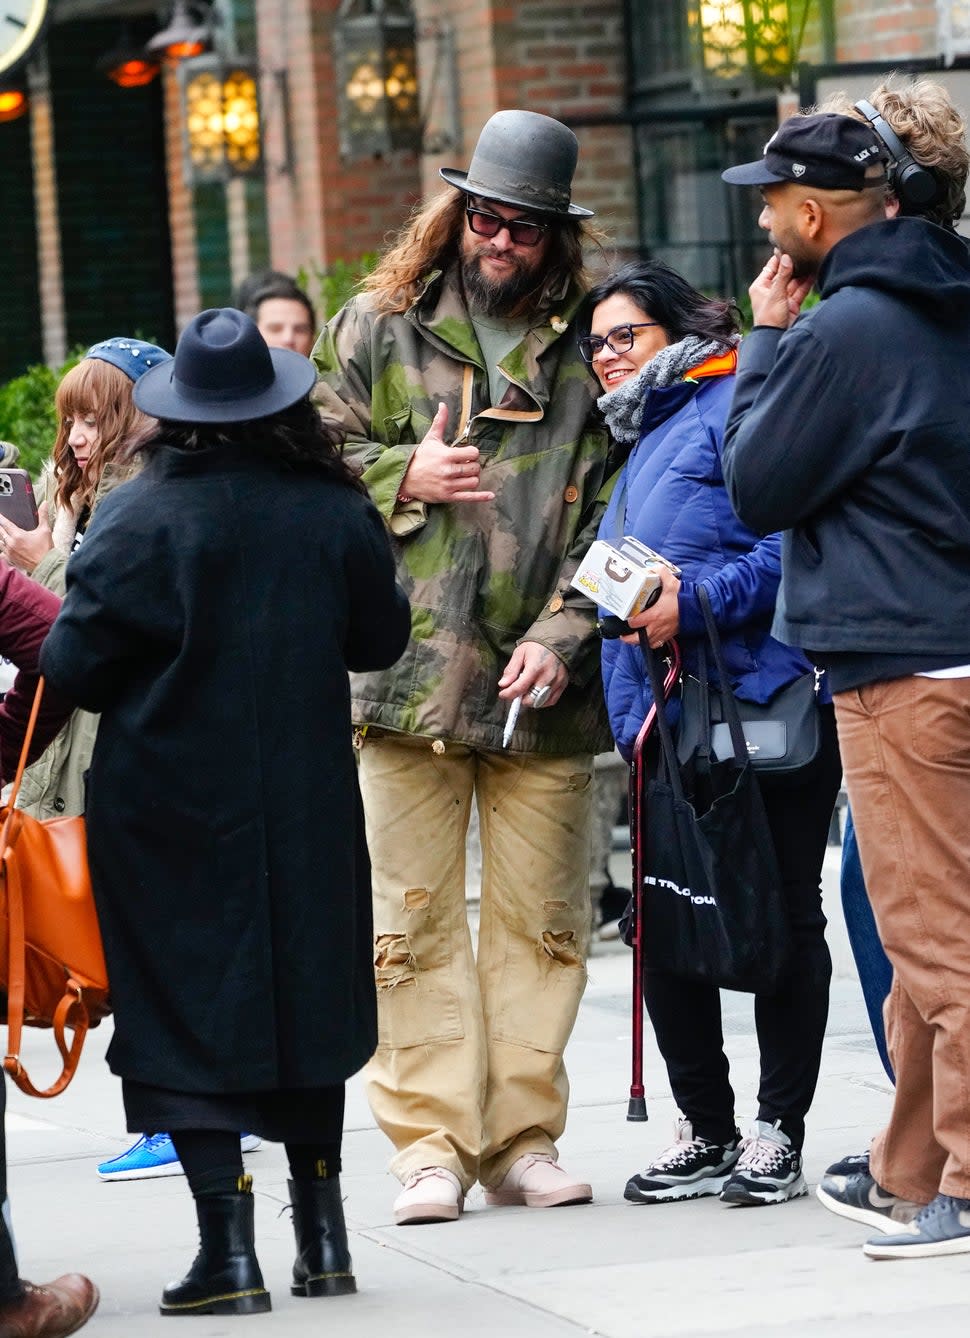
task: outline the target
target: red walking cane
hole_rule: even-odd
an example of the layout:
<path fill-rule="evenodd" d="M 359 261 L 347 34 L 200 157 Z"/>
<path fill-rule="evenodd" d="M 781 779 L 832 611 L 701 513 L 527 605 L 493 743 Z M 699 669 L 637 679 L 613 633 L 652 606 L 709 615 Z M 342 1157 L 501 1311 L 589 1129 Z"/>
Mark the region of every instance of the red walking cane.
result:
<path fill-rule="evenodd" d="M 653 702 L 634 742 L 630 773 L 629 802 L 629 818 L 631 838 L 633 893 L 632 1055 L 630 1096 L 627 1117 L 627 1121 L 644 1122 L 648 1119 L 643 1082 L 643 999 L 642 990 L 643 968 L 643 857 L 643 749 L 656 721 L 657 705 Z M 659 652 L 665 659 L 667 666 L 663 686 L 665 703 L 680 679 L 681 659 L 678 643 L 672 639 Z M 640 629 L 641 644 L 645 641 L 645 633 Z"/>

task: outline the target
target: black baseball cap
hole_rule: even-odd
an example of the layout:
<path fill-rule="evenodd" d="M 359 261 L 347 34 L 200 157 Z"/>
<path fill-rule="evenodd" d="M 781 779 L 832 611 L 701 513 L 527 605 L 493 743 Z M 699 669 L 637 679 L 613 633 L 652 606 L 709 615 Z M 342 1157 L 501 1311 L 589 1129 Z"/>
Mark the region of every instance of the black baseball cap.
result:
<path fill-rule="evenodd" d="M 731 184 L 755 186 L 791 182 L 831 190 L 861 190 L 886 183 L 886 149 L 870 125 L 855 118 L 835 113 L 820 113 L 806 116 L 796 115 L 784 121 L 766 145 L 762 159 L 732 167 L 722 172 L 722 179 Z M 868 170 L 878 164 L 883 168 L 879 175 L 867 175 Z"/>

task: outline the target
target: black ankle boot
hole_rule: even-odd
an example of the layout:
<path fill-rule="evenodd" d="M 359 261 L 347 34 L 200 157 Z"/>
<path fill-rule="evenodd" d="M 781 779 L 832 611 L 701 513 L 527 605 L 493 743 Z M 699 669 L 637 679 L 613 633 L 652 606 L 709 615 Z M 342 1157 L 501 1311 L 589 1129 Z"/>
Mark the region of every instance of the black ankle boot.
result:
<path fill-rule="evenodd" d="M 296 1296 L 330 1296 L 355 1293 L 357 1289 L 353 1274 L 338 1176 L 325 1179 L 288 1180 L 298 1254 L 293 1269 L 293 1283 L 291 1293 Z"/>
<path fill-rule="evenodd" d="M 250 1185 L 238 1192 L 201 1196 L 195 1200 L 200 1234 L 200 1249 L 188 1273 L 182 1280 L 165 1288 L 160 1307 L 161 1314 L 169 1315 L 213 1314 L 220 1315 L 257 1313 L 271 1310 L 271 1297 L 265 1287 L 254 1247 L 254 1201 Z"/>

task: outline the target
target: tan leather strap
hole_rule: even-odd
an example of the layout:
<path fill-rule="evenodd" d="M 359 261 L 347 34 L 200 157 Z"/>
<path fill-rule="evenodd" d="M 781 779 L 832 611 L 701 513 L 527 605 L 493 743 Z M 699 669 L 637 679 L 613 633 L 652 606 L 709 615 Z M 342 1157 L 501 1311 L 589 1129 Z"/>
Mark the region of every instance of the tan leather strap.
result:
<path fill-rule="evenodd" d="M 61 1075 L 47 1090 L 40 1090 L 34 1086 L 20 1060 L 25 1002 L 25 914 L 22 885 L 16 876 L 11 876 L 11 858 L 21 826 L 21 817 L 15 806 L 43 694 L 44 678 L 39 678 L 0 840 L 0 875 L 6 887 L 8 929 L 7 998 L 8 1052 L 3 1061 L 3 1068 L 22 1091 L 31 1096 L 45 1098 L 56 1096 L 68 1086 L 77 1068 L 89 1024 L 89 1017 L 80 984 L 70 978 L 66 983 L 66 991 L 55 1011 L 53 1022 L 54 1035 L 63 1063 Z M 77 1010 L 73 1043 L 68 1047 L 64 1031 L 73 1010 Z"/>
<path fill-rule="evenodd" d="M 38 681 L 15 777 L 8 804 L 10 811 L 14 809 L 25 769 L 43 694 L 45 683 L 44 677 L 40 677 Z"/>
<path fill-rule="evenodd" d="M 3 1059 L 3 1068 L 25 1094 L 38 1098 L 52 1098 L 63 1092 L 71 1081 L 77 1069 L 89 1025 L 89 1014 L 83 1000 L 81 988 L 76 981 L 70 978 L 66 985 L 69 992 L 64 995 L 58 1005 L 53 1018 L 53 1029 L 56 1042 L 63 1061 L 61 1074 L 49 1088 L 41 1090 L 35 1087 L 19 1059 L 20 1034 L 18 1029 L 16 1045 L 14 1049 L 13 1027 L 9 1027 L 11 1052 Z M 71 1046 L 67 1045 L 65 1031 L 72 1010 L 77 1010 L 78 1016 L 70 1021 L 74 1034 Z"/>

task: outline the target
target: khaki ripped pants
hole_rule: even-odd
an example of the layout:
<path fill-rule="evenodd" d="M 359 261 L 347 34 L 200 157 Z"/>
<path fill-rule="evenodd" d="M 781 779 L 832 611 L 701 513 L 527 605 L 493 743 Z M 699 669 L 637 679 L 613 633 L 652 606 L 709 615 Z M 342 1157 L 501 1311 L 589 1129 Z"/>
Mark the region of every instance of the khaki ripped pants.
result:
<path fill-rule="evenodd" d="M 476 1181 L 495 1186 L 515 1160 L 526 1153 L 552 1153 L 565 1125 L 568 1088 L 563 1056 L 585 986 L 590 917 L 589 884 L 592 758 L 507 755 L 450 743 L 436 754 L 429 739 L 367 731 L 361 748 L 359 773 L 373 872 L 376 981 L 378 990 L 379 1048 L 364 1074 L 374 1118 L 397 1149 L 390 1168 L 402 1181 L 421 1167 L 442 1166 L 454 1172 L 466 1192 Z M 477 963 L 466 916 L 465 839 L 471 805 L 476 795 L 480 818 L 483 866 Z"/>

